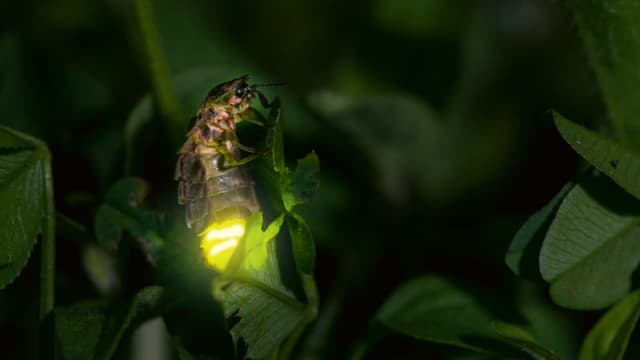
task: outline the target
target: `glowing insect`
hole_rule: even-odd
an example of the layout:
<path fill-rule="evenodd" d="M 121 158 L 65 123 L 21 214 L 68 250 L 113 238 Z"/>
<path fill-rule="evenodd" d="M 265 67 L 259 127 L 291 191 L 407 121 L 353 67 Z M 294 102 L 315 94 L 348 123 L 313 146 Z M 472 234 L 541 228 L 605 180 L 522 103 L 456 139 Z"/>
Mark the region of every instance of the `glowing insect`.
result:
<path fill-rule="evenodd" d="M 248 85 L 249 75 L 245 76 L 217 85 L 210 91 L 190 123 L 186 141 L 180 150 L 175 172 L 175 179 L 179 181 L 178 188 L 178 203 L 186 205 L 186 220 L 188 228 L 194 228 L 201 240 L 200 244 L 209 265 L 220 271 L 224 270 L 245 231 L 245 220 L 248 215 L 260 209 L 252 180 L 243 165 L 260 156 L 255 149 L 239 144 L 236 132 L 236 124 L 245 121 L 265 126 L 265 121 L 259 113 L 251 107 L 252 100 L 258 97 L 264 107 L 270 106 L 266 98 L 257 88 L 276 84 Z M 249 154 L 243 157 L 243 153 Z"/>

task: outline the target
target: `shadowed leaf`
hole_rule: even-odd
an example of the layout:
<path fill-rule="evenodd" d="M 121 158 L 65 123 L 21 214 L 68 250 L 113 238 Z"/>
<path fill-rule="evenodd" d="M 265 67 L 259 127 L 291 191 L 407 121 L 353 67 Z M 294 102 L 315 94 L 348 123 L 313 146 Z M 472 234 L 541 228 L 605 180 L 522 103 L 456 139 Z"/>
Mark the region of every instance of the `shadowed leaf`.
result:
<path fill-rule="evenodd" d="M 537 359 L 558 359 L 553 352 L 542 345 L 531 335 L 525 329 L 497 320 L 468 294 L 441 278 L 434 276 L 424 276 L 405 283 L 389 296 L 376 315 L 375 320 L 392 330 L 422 340 L 455 346 L 482 352 L 492 352 L 513 356 L 522 351 L 531 355 Z"/>
<path fill-rule="evenodd" d="M 640 149 L 640 122 L 638 116 L 640 112 L 640 73 L 637 69 L 640 57 L 640 4 L 634 1 L 614 0 L 590 1 L 570 0 L 566 3 L 575 21 L 579 34 L 582 39 L 586 52 L 595 72 L 610 115 L 618 136 L 623 143 L 636 150 Z"/>
<path fill-rule="evenodd" d="M 638 179 L 640 176 L 640 156 L 631 150 L 596 133 L 568 120 L 558 113 L 553 114 L 556 126 L 562 136 L 569 145 L 584 158 L 632 195 L 640 199 L 640 183 Z"/>
<path fill-rule="evenodd" d="M 538 261 L 539 254 L 545 234 L 561 202 L 574 185 L 571 181 L 563 187 L 560 191 L 547 205 L 530 217 L 524 225 L 519 229 L 512 242 L 505 256 L 505 262 L 515 275 L 521 276 L 534 281 L 542 280 L 539 270 Z"/>

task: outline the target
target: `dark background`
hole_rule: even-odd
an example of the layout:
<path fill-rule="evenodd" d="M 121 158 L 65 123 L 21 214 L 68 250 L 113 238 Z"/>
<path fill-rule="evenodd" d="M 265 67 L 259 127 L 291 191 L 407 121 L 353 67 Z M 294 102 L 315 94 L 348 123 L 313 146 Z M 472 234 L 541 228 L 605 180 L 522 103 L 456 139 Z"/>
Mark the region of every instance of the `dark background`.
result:
<path fill-rule="evenodd" d="M 320 320 L 330 329 L 314 350 L 321 358 L 344 357 L 364 334 L 369 321 L 386 296 L 401 283 L 420 274 L 435 273 L 492 294 L 511 307 L 535 300 L 550 318 L 562 323 L 561 333 L 549 337 L 563 357 L 572 358 L 596 315 L 561 310 L 549 304 L 544 286 L 517 279 L 504 264 L 504 254 L 515 232 L 527 217 L 550 200 L 577 171 L 576 157 L 555 131 L 548 111 L 554 108 L 570 119 L 606 130 L 605 113 L 594 78 L 566 10 L 556 1 L 516 0 L 493 1 L 399 0 L 351 1 L 238 1 L 228 2 L 161 0 L 152 2 L 167 61 L 177 83 L 194 81 L 201 90 L 190 96 L 200 100 L 212 85 L 249 72 L 257 82 L 284 81 L 288 86 L 266 90 L 269 95 L 283 95 L 286 154 L 292 162 L 314 148 L 321 162 L 320 189 L 314 201 L 303 212 L 315 236 L 318 254 L 316 272 L 321 299 Z M 136 134 L 128 149 L 124 130 L 135 104 L 151 89 L 146 63 L 129 0 L 35 0 L 0 4 L 0 122 L 45 140 L 52 151 L 56 209 L 92 232 L 95 212 L 109 186 L 124 175 L 141 176 L 151 184 L 150 205 L 160 210 L 174 207 L 174 141 L 183 135 L 168 134 L 157 115 Z M 37 317 L 38 250 L 21 277 L 0 294 L 0 329 L 9 335 L 2 340 L 2 358 L 33 356 L 33 332 Z M 66 305 L 100 295 L 83 269 L 83 251 L 77 240 L 59 234 L 57 241 L 56 304 Z M 375 359 L 393 356 L 450 358 L 459 350 L 392 336 L 377 344 L 370 353 Z M 134 246 L 124 261 L 117 300 L 154 281 L 148 265 Z M 352 112 L 340 113 L 341 100 L 358 104 Z M 185 123 L 198 104 L 184 109 Z"/>

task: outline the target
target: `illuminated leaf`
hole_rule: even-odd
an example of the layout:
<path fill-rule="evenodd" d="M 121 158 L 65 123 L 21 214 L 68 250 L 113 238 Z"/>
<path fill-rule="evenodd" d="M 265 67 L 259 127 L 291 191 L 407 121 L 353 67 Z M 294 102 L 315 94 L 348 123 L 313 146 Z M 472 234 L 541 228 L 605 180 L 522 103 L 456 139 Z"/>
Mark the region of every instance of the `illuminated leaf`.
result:
<path fill-rule="evenodd" d="M 38 235 L 43 229 L 44 223 L 47 218 L 56 216 L 48 209 L 47 198 L 53 198 L 48 192 L 52 191 L 47 173 L 50 166 L 50 155 L 46 145 L 36 139 L 0 125 L 0 204 L 0 261 L 0 290 L 13 281 L 24 267 L 32 251 Z"/>
<path fill-rule="evenodd" d="M 264 358 L 278 349 L 281 343 L 299 326 L 305 321 L 305 306 L 281 281 L 274 238 L 280 230 L 285 217 L 281 216 L 262 231 L 262 213 L 253 214 L 248 220 L 246 235 L 223 276 L 214 282 L 214 295 L 221 303 L 226 317 L 238 319 L 230 331 L 235 342 L 244 341 L 247 345 L 247 358 Z"/>
<path fill-rule="evenodd" d="M 284 206 L 287 212 L 287 223 L 292 245 L 293 254 L 298 270 L 306 274 L 312 274 L 315 263 L 315 245 L 310 230 L 303 218 L 295 212 L 295 206 L 310 202 L 317 190 L 318 186 L 318 181 L 319 161 L 315 152 L 311 152 L 304 159 L 299 159 L 295 171 L 282 175 L 281 195 Z"/>
<path fill-rule="evenodd" d="M 640 176 L 640 156 L 633 151 L 592 131 L 585 128 L 568 120 L 559 114 L 554 113 L 554 121 L 561 135 L 570 146 L 583 157 L 624 189 L 635 197 L 640 199 L 640 183 L 637 178 Z"/>
<path fill-rule="evenodd" d="M 630 290 L 632 274 L 640 261 L 640 244 L 637 240 L 640 235 L 640 202 L 629 195 L 604 176 L 593 176 L 582 179 L 567 195 L 558 209 L 556 216 L 547 233 L 540 254 L 540 270 L 543 277 L 551 285 L 550 294 L 555 303 L 565 307 L 580 309 L 599 309 L 613 304 Z"/>
<path fill-rule="evenodd" d="M 630 338 L 633 331 L 640 317 L 640 290 L 637 290 L 628 295 L 606 313 L 591 330 L 586 337 L 582 347 L 579 359 L 582 360 L 602 360 L 600 359 L 622 360 Z"/>
<path fill-rule="evenodd" d="M 133 236 L 142 238 L 157 246 L 164 242 L 159 234 L 160 225 L 162 220 L 158 214 L 140 209 L 143 200 L 147 193 L 147 185 L 144 180 L 137 178 L 124 178 L 115 183 L 106 194 L 104 203 L 99 207 L 96 216 L 96 238 L 101 245 L 108 249 L 116 249 L 121 238 L 122 231 L 127 229 Z"/>
<path fill-rule="evenodd" d="M 538 259 L 543 240 L 556 212 L 558 207 L 569 191 L 573 188 L 574 184 L 570 182 L 563 187 L 560 191 L 547 205 L 530 217 L 524 225 L 519 230 L 515 236 L 505 256 L 505 261 L 509 268 L 517 275 L 533 280 L 542 280 L 539 270 Z"/>
<path fill-rule="evenodd" d="M 538 359 L 558 359 L 556 354 L 539 343 L 527 330 L 496 319 L 470 295 L 441 278 L 434 276 L 424 276 L 405 283 L 392 293 L 377 312 L 375 320 L 389 329 L 420 340 L 450 345 L 482 352 L 492 352 L 516 357 L 520 351 L 527 353 Z"/>
<path fill-rule="evenodd" d="M 579 34 L 582 39 L 587 55 L 595 71 L 602 94 L 618 136 L 622 143 L 636 150 L 640 150 L 640 122 L 638 118 L 640 111 L 640 73 L 636 70 L 640 59 L 640 6 L 634 1 L 615 0 L 607 1 L 594 1 L 568 0 L 566 3 L 575 21 Z M 604 157 L 606 153 L 597 152 Z M 582 155 L 590 160 L 588 156 Z"/>

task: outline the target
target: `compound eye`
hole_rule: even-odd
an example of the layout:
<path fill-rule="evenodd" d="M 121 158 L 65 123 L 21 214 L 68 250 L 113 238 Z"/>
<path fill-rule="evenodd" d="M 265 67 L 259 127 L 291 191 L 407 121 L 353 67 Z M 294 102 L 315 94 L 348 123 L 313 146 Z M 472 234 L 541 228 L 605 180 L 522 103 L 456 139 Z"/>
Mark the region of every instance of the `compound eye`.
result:
<path fill-rule="evenodd" d="M 235 96 L 241 98 L 245 96 L 247 92 L 247 88 L 246 86 L 242 86 L 242 87 L 237 88 L 235 92 Z"/>

